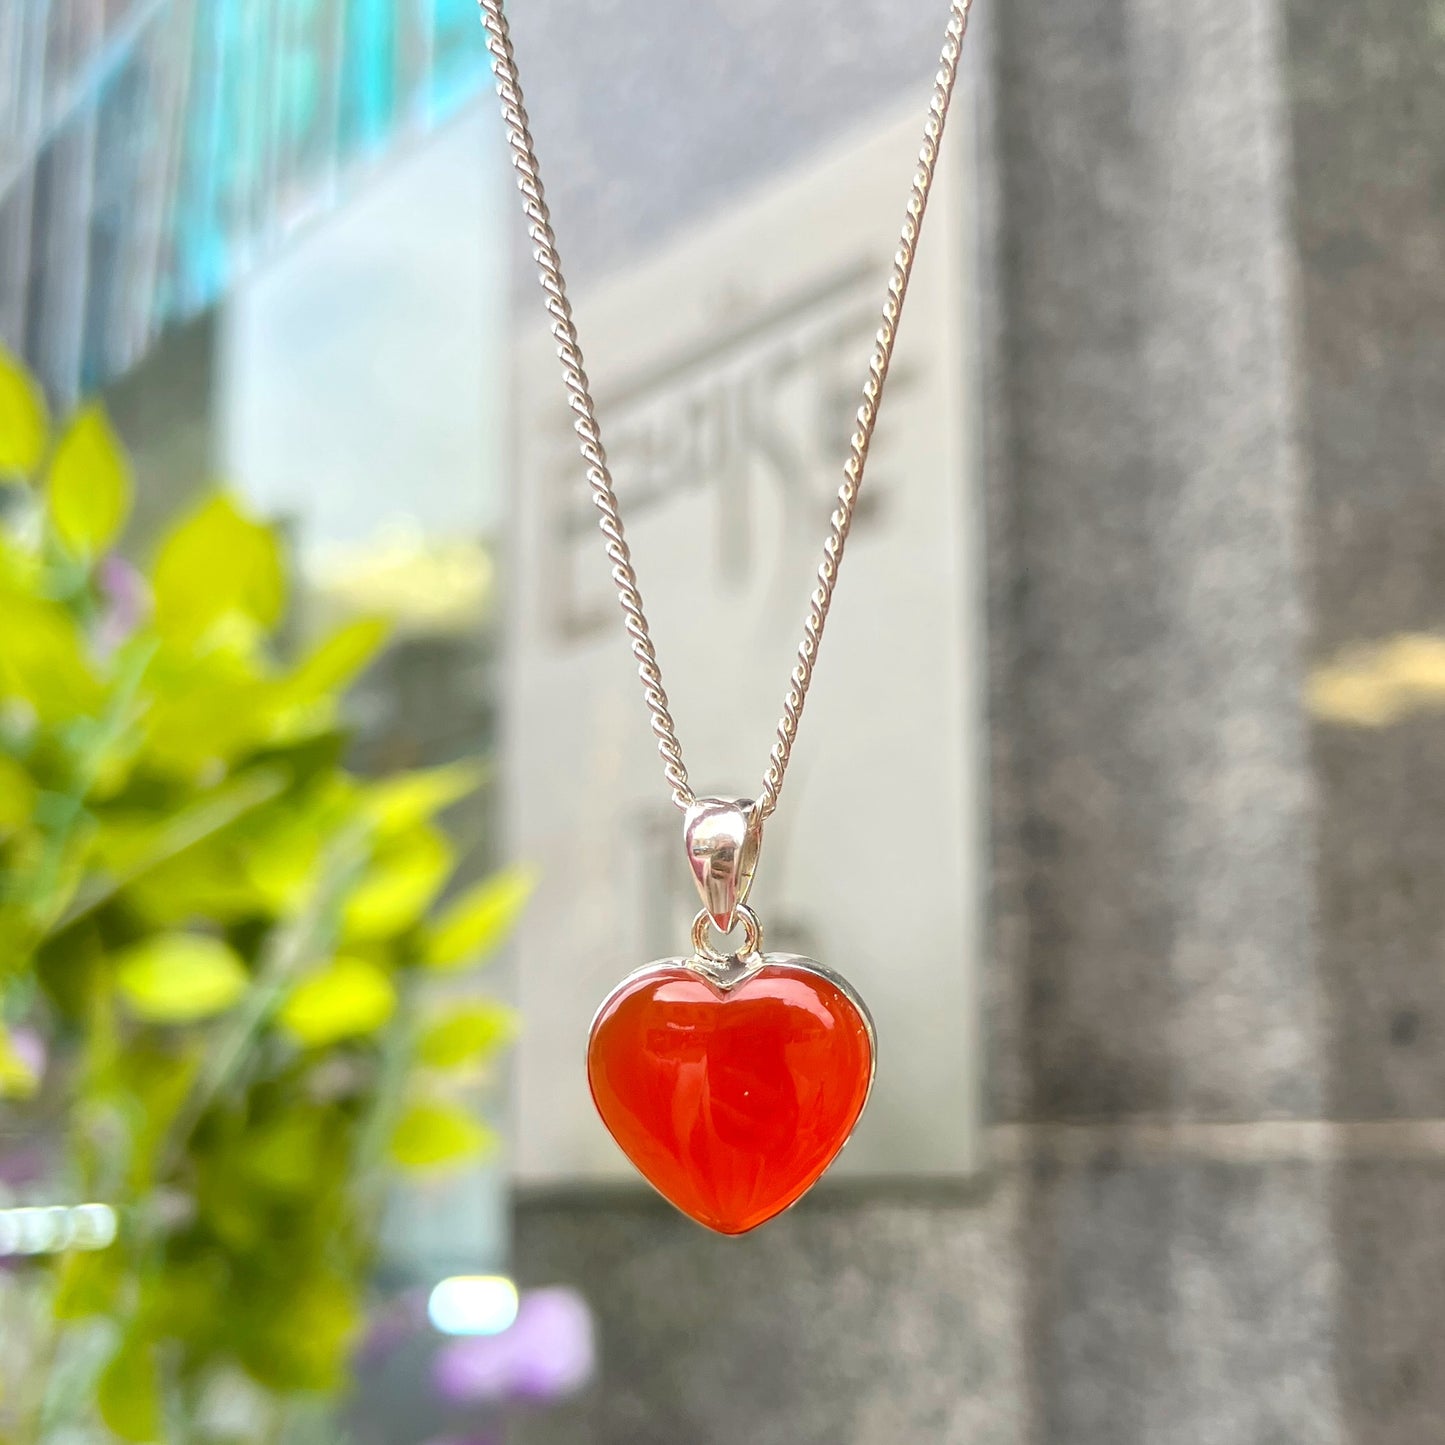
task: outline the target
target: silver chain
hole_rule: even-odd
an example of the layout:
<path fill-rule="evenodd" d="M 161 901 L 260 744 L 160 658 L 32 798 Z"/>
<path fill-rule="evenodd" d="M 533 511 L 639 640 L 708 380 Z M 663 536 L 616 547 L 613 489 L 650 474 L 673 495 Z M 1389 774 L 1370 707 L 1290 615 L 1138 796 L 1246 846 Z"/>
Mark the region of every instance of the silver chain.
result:
<path fill-rule="evenodd" d="M 531 239 L 587 475 L 630 640 L 673 802 L 683 811 L 695 802 L 649 629 L 590 390 L 522 94 L 503 0 L 479 0 L 504 122 Z M 948 24 L 899 241 L 840 486 L 783 707 L 756 806 L 763 820 L 775 810 L 810 685 L 862 482 L 957 74 L 958 61 L 973 0 L 951 0 Z"/>

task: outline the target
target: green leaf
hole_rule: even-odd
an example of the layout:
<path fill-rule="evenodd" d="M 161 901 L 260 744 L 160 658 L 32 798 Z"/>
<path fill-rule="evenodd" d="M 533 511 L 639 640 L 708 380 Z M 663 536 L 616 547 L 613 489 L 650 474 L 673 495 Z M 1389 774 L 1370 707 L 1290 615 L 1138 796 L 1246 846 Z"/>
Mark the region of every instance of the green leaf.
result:
<path fill-rule="evenodd" d="M 415 1102 L 407 1108 L 398 1122 L 390 1143 L 390 1156 L 399 1167 L 412 1171 L 444 1170 L 462 1165 L 491 1151 L 497 1143 L 494 1133 L 459 1105 L 447 1101 L 432 1100 Z"/>
<path fill-rule="evenodd" d="M 56 1287 L 51 1308 L 56 1319 L 77 1319 L 110 1312 L 114 1308 L 122 1281 L 122 1250 L 112 1246 L 101 1250 L 80 1250 L 68 1252 L 58 1261 Z"/>
<path fill-rule="evenodd" d="M 44 399 L 38 387 L 13 355 L 0 346 L 0 476 L 30 476 L 38 469 L 46 444 L 48 421 Z"/>
<path fill-rule="evenodd" d="M 100 1376 L 97 1387 L 96 1401 L 105 1424 L 118 1436 L 131 1442 L 152 1442 L 161 1439 L 162 1415 L 158 1373 L 153 1342 L 133 1330 L 125 1339 Z"/>
<path fill-rule="evenodd" d="M 266 1294 L 246 1300 L 251 1310 L 235 1313 L 229 1323 L 227 1342 L 256 1381 L 277 1395 L 294 1397 L 297 1392 L 334 1394 L 346 1382 L 346 1366 L 363 1320 L 356 1282 L 333 1271 L 315 1270 L 310 1276 L 293 1273 L 279 1289 L 273 1286 Z"/>
<path fill-rule="evenodd" d="M 396 1006 L 396 991 L 388 975 L 374 963 L 361 957 L 340 956 L 332 961 L 327 967 L 297 984 L 280 1008 L 277 1018 L 281 1028 L 303 1047 L 323 1047 L 344 1038 L 370 1034 L 383 1026 L 391 1018 Z"/>
<path fill-rule="evenodd" d="M 170 1035 L 163 1038 L 129 1038 L 115 1053 L 111 1066 L 96 1081 L 96 1096 L 112 1099 L 121 1107 L 128 1126 L 129 1158 L 124 1160 L 124 1188 L 132 1198 L 145 1198 L 155 1184 L 157 1172 L 165 1168 L 169 1136 L 196 1084 L 205 1055 L 201 1040 Z M 106 1155 L 107 1168 L 122 1163 Z M 107 1015 L 111 1012 L 107 1001 L 99 1005 Z"/>
<path fill-rule="evenodd" d="M 49 470 L 47 500 L 52 522 L 63 542 L 76 554 L 88 558 L 104 550 L 116 539 L 129 514 L 133 494 L 128 467 L 118 441 L 103 410 L 95 403 L 78 411 L 59 440 Z"/>
<path fill-rule="evenodd" d="M 117 987 L 133 1014 L 149 1022 L 175 1024 L 201 1020 L 225 1011 L 241 997 L 248 985 L 248 975 L 238 955 L 220 940 L 197 934 L 175 933 L 156 935 L 122 952 L 117 959 Z"/>
<path fill-rule="evenodd" d="M 535 886 L 536 876 L 533 869 L 515 865 L 493 875 L 463 894 L 434 924 L 424 946 L 424 962 L 430 967 L 440 969 L 458 968 L 483 959 L 500 947 L 516 925 Z"/>
<path fill-rule="evenodd" d="M 152 572 L 156 624 L 161 633 L 181 643 L 195 642 L 223 618 L 237 614 L 267 629 L 278 621 L 285 601 L 285 581 L 281 550 L 271 528 L 246 517 L 229 497 L 217 493 L 173 529 L 161 544 Z"/>
<path fill-rule="evenodd" d="M 191 849 L 210 840 L 248 814 L 264 807 L 285 789 L 285 775 L 273 768 L 255 768 L 228 780 L 215 789 L 178 808 L 159 814 L 116 811 L 101 814 L 92 844 L 94 860 L 104 872 L 90 875 L 75 901 L 57 926 L 56 932 L 113 898 L 118 892 Z"/>
<path fill-rule="evenodd" d="M 290 1303 L 292 1314 L 289 1321 L 293 1361 L 301 1388 L 334 1393 L 340 1389 L 345 1380 L 347 1362 L 362 1322 L 361 1304 L 357 1297 L 357 1281 L 323 1274 L 295 1293 Z"/>
<path fill-rule="evenodd" d="M 452 867 L 452 853 L 443 836 L 433 828 L 421 825 L 385 842 L 346 901 L 343 910 L 343 935 L 349 940 L 367 940 L 392 937 L 415 925 L 440 890 Z"/>
<path fill-rule="evenodd" d="M 102 699 L 102 688 L 92 672 L 76 622 L 60 605 L 39 599 L 11 597 L 3 601 L 3 623 L 0 627 L 0 694 L 24 700 L 42 722 L 62 724 L 96 714 Z"/>
<path fill-rule="evenodd" d="M 104 947 L 95 928 L 83 926 L 64 930 L 42 940 L 31 956 L 31 964 L 37 981 L 61 1016 L 69 1022 L 97 1023 L 94 1010 L 109 982 Z M 99 1028 L 88 1042 L 92 1054 L 100 1052 Z"/>
<path fill-rule="evenodd" d="M 163 654 L 148 674 L 152 698 L 145 719 L 147 761 L 155 770 L 169 776 L 193 777 L 216 772 L 216 763 L 228 763 L 270 738 L 279 715 L 278 696 L 273 683 L 262 675 L 253 659 L 242 648 L 213 646 L 199 656 Z"/>
<path fill-rule="evenodd" d="M 421 1063 L 433 1068 L 450 1069 L 481 1062 L 511 1042 L 518 1032 L 518 1018 L 514 1010 L 494 1002 L 453 1008 L 425 1027 L 418 1042 L 418 1057 Z"/>
<path fill-rule="evenodd" d="M 362 618 L 343 625 L 329 635 L 301 661 L 283 685 L 289 701 L 305 703 L 325 699 L 342 690 L 364 669 L 387 640 L 390 625 L 382 619 Z"/>
<path fill-rule="evenodd" d="M 164 1269 L 149 1276 L 146 1305 L 148 1322 L 157 1338 L 184 1343 L 180 1370 L 189 1379 L 198 1364 L 204 1372 L 206 1360 L 233 1353 L 229 1348 L 236 1334 L 236 1288 L 225 1250 L 208 1250 L 187 1256 L 179 1251 L 168 1258 Z M 202 1429 L 202 1438 L 210 1445 L 240 1445 L 235 1435 Z"/>
<path fill-rule="evenodd" d="M 300 909 L 313 894 L 319 882 L 323 851 L 331 834 L 319 808 L 272 810 L 270 816 L 258 821 L 258 826 L 248 831 L 241 848 L 246 875 L 254 889 L 257 903 L 276 916 L 290 916 Z"/>
<path fill-rule="evenodd" d="M 204 920 L 210 924 L 233 924 L 265 914 L 264 900 L 259 897 L 236 852 L 225 838 L 212 844 L 197 846 L 153 867 L 127 884 L 122 891 L 126 907 L 144 922 L 155 928 L 182 928 L 194 920 Z"/>
<path fill-rule="evenodd" d="M 18 761 L 8 755 L 0 753 L 0 838 L 33 822 L 38 788 L 27 771 Z"/>
<path fill-rule="evenodd" d="M 38 1086 L 38 1079 L 31 1068 L 15 1049 L 4 1027 L 0 1024 L 0 1099 L 20 1099 L 32 1097 Z"/>
<path fill-rule="evenodd" d="M 363 812 L 375 825 L 380 836 L 389 837 L 430 819 L 437 813 L 475 791 L 485 776 L 483 769 L 474 763 L 458 762 L 439 767 L 396 775 L 368 788 L 362 802 Z"/>
<path fill-rule="evenodd" d="M 303 1196 L 315 1193 L 319 1180 L 333 1165 L 326 1148 L 325 1130 L 326 1116 L 321 1110 L 294 1106 L 284 1114 L 248 1131 L 234 1148 L 234 1162 L 247 1179 L 254 1181 L 270 1192 L 290 1196 Z"/>

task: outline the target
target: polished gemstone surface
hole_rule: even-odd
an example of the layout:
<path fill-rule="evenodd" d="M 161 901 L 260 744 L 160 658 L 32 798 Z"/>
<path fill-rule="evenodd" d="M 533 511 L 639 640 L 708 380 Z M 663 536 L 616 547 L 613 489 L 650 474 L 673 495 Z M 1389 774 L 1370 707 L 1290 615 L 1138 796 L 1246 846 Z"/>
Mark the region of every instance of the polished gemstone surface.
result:
<path fill-rule="evenodd" d="M 680 965 L 660 965 L 629 982 L 609 999 L 592 1030 L 587 1067 L 593 1098 L 607 1128 L 635 1166 L 664 1197 L 697 1221 L 722 1233 L 740 1235 L 792 1205 L 820 1176 L 846 1141 L 866 1102 L 872 1076 L 872 1044 L 864 1017 L 835 982 L 798 964 L 770 962 L 726 994 L 697 972 Z"/>

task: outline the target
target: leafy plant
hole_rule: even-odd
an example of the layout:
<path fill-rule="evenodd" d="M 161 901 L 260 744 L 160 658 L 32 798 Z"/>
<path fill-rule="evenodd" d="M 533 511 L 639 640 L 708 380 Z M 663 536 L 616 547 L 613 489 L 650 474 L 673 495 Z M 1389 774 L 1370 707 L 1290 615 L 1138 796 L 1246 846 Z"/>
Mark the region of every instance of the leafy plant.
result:
<path fill-rule="evenodd" d="M 110 553 L 131 508 L 129 468 L 101 410 L 85 408 L 52 440 L 40 392 L 14 362 L 0 360 L 0 838 L 0 1167 L 26 1145 L 51 1196 L 113 1204 L 120 1228 L 110 1248 L 62 1253 L 0 1278 L 0 1331 L 9 1310 L 13 1334 L 0 1348 L 0 1442 L 21 1445 L 80 1429 L 137 1441 L 240 1438 L 215 1421 L 216 1399 L 247 1379 L 267 1409 L 241 1436 L 274 1435 L 292 1403 L 329 1395 L 344 1384 L 390 1170 L 456 1167 L 492 1146 L 489 1131 L 460 1100 L 513 1028 L 506 1010 L 474 999 L 436 1011 L 429 979 L 477 964 L 507 935 L 530 886 L 519 870 L 492 877 L 438 910 L 455 858 L 436 816 L 477 786 L 478 770 L 463 763 L 370 783 L 345 771 L 338 695 L 385 640 L 379 622 L 352 621 L 288 664 L 275 644 L 286 603 L 285 563 L 275 534 L 223 493 L 209 496 L 167 534 L 144 577 Z"/>

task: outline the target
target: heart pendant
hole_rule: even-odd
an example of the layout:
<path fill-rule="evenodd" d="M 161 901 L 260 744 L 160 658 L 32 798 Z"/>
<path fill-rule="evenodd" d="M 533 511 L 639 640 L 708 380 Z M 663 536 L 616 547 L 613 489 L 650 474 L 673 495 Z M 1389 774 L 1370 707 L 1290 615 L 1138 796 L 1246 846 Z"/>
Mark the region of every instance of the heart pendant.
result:
<path fill-rule="evenodd" d="M 874 1032 L 867 1010 L 845 981 L 811 960 L 794 955 L 747 952 L 724 959 L 701 950 L 691 958 L 660 961 L 627 977 L 604 1002 L 591 1028 L 587 1072 L 594 1103 L 612 1136 L 641 1174 L 678 1209 L 709 1228 L 729 1236 L 746 1233 L 789 1207 L 817 1181 L 846 1142 L 866 1104 L 874 1073 Z"/>
<path fill-rule="evenodd" d="M 679 1210 L 717 1232 L 736 1236 L 757 1227 L 793 1204 L 817 1181 L 847 1141 L 867 1101 L 874 1073 L 875 1035 L 867 1009 L 845 980 L 807 957 L 762 953 L 760 924 L 745 900 L 756 870 L 763 814 L 749 799 L 696 798 L 686 809 L 683 847 L 704 908 L 693 921 L 691 956 L 654 963 L 630 975 L 603 1001 L 590 1030 L 587 1064 L 590 1089 L 602 1121 L 638 1171 Z M 744 924 L 743 948 L 734 954 L 721 954 L 707 943 L 708 926 L 728 934 L 737 920 Z"/>

